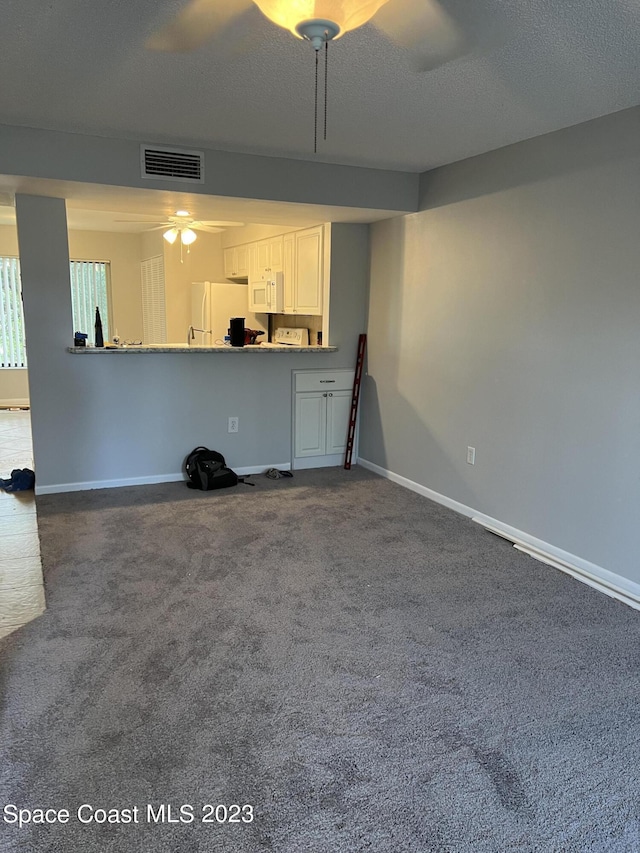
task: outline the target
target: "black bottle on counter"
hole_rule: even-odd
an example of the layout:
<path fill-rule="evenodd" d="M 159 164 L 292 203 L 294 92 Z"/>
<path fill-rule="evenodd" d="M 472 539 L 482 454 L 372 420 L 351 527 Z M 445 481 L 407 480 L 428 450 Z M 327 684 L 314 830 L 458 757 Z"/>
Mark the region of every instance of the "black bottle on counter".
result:
<path fill-rule="evenodd" d="M 100 316 L 99 307 L 96 307 L 95 330 L 95 336 L 94 347 L 104 347 L 103 331 L 102 326 L 101 318 Z"/>

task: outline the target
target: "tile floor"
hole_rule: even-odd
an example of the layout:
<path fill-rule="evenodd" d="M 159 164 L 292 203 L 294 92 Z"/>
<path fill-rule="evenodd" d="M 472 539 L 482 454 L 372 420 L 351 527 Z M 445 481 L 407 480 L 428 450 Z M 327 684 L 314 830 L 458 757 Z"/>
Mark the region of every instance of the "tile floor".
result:
<path fill-rule="evenodd" d="M 7 493 L 0 489 L 0 639 L 42 613 L 45 608 L 45 602 L 34 492 Z M 33 467 L 30 416 L 29 411 L 16 411 L 0 410 L 0 477 L 9 478 L 14 468 Z"/>

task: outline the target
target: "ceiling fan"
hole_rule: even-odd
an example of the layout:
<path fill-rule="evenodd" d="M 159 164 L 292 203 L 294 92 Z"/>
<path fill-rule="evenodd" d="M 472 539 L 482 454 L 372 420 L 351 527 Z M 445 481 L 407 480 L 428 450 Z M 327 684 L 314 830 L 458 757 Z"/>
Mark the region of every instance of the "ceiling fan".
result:
<path fill-rule="evenodd" d="M 464 52 L 468 46 L 467 39 L 459 26 L 438 0 L 190 0 L 187 6 L 172 20 L 148 39 L 147 47 L 157 51 L 184 52 L 196 49 L 230 28 L 234 21 L 256 6 L 270 21 L 288 30 L 296 37 L 309 41 L 317 52 L 324 45 L 369 22 L 393 42 L 408 51 L 410 64 L 414 71 L 428 71 Z"/>
<path fill-rule="evenodd" d="M 317 153 L 318 117 L 318 58 L 320 50 L 324 47 L 324 139 L 327 139 L 327 89 L 328 43 L 370 22 L 393 42 L 408 52 L 411 67 L 418 72 L 427 71 L 469 51 L 468 43 L 460 28 L 437 0 L 192 0 L 173 20 L 147 40 L 147 47 L 154 50 L 180 52 L 194 50 L 227 30 L 233 39 L 231 24 L 249 10 L 257 7 L 272 22 L 311 44 L 315 52 L 315 86 L 314 153 Z"/>
<path fill-rule="evenodd" d="M 197 239 L 196 230 L 211 233 L 219 233 L 229 227 L 240 227 L 246 223 L 234 221 L 206 221 L 193 219 L 188 211 L 178 210 L 173 216 L 169 216 L 166 221 L 151 221 L 145 224 L 152 225 L 145 231 L 152 231 L 164 229 L 163 238 L 172 245 L 180 236 L 181 259 L 182 263 L 182 247 L 187 245 L 187 253 L 191 252 L 189 246 Z M 140 219 L 114 220 L 120 222 L 133 222 L 140 223 Z"/>
<path fill-rule="evenodd" d="M 238 227 L 243 226 L 245 222 L 215 220 L 206 221 L 193 219 L 187 211 L 176 211 L 176 215 L 168 216 L 166 220 L 150 220 L 146 223 L 139 219 L 122 219 L 114 221 L 147 224 L 153 227 L 144 230 L 150 231 L 165 228 L 169 229 L 163 235 L 168 242 L 173 243 L 179 234 L 184 236 L 185 232 L 204 231 L 211 233 L 218 233 L 230 227 Z M 194 242 L 196 235 L 190 236 L 187 232 L 186 239 L 182 238 L 182 242 L 186 244 Z"/>

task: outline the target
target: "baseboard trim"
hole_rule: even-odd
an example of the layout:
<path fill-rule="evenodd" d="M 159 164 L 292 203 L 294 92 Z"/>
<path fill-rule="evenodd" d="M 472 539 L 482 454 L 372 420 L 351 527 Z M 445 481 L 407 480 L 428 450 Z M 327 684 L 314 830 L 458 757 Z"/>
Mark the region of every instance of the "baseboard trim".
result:
<path fill-rule="evenodd" d="M 0 399 L 0 409 L 13 408 L 28 408 L 30 404 L 29 399 L 25 398 L 13 398 L 9 399 Z"/>
<path fill-rule="evenodd" d="M 91 490 L 117 488 L 131 486 L 156 484 L 185 481 L 187 480 L 182 472 L 156 475 L 149 475 L 140 477 L 95 481 L 89 481 L 46 485 L 36 484 L 35 489 L 36 495 L 42 495 Z M 232 469 L 240 476 L 262 473 L 271 467 L 280 470 L 290 470 L 291 466 L 290 462 L 282 463 L 240 467 Z"/>
<path fill-rule="evenodd" d="M 640 611 L 640 585 L 619 575 L 493 518 L 483 514 L 472 508 L 362 458 L 358 458 L 358 464 L 398 484 L 470 518 L 487 530 L 511 542 L 516 549 L 545 564 L 564 572 L 579 581 Z"/>
<path fill-rule="evenodd" d="M 432 500 L 466 516 L 471 517 L 478 514 L 477 511 L 469 507 L 405 477 L 397 474 L 376 464 L 362 458 L 358 457 L 357 463 L 367 469 L 406 488 Z"/>

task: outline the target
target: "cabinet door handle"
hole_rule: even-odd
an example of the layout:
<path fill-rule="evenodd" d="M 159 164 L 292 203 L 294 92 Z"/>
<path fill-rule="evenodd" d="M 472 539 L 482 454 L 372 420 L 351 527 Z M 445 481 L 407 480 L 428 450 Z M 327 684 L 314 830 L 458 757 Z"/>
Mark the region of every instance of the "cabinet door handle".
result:
<path fill-rule="evenodd" d="M 334 395 L 331 393 L 329 393 L 328 396 L 331 397 Z"/>
<path fill-rule="evenodd" d="M 328 395 L 327 393 L 323 393 L 323 397 L 327 397 Z"/>

